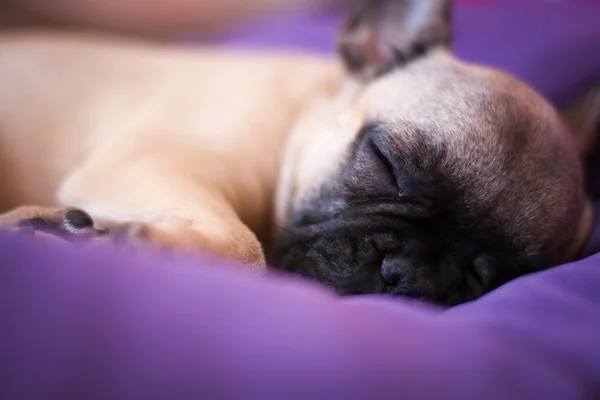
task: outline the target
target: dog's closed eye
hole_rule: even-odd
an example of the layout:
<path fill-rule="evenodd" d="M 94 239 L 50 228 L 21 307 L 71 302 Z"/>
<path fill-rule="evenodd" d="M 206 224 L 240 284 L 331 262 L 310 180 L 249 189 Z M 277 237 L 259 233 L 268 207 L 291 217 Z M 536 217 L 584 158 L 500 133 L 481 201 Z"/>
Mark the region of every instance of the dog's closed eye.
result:
<path fill-rule="evenodd" d="M 368 124 L 363 127 L 359 136 L 359 143 L 356 156 L 356 170 L 358 175 L 356 178 L 364 181 L 368 179 L 373 180 L 373 185 L 380 190 L 384 189 L 387 197 L 402 198 L 404 193 L 398 182 L 393 164 L 377 139 L 378 132 L 375 124 Z"/>
<path fill-rule="evenodd" d="M 433 208 L 430 200 L 421 197 L 419 191 L 413 190 L 410 182 L 403 178 L 402 164 L 397 162 L 395 156 L 390 149 L 385 147 L 385 133 L 375 124 L 367 124 L 362 129 L 358 137 L 356 152 L 351 165 L 346 172 L 344 180 L 348 187 L 354 188 L 346 193 L 346 200 L 356 207 L 368 205 L 369 210 L 374 213 L 383 213 L 394 219 L 399 217 L 405 219 L 425 219 L 431 217 Z"/>
<path fill-rule="evenodd" d="M 397 190 L 398 197 L 402 197 L 404 194 L 402 190 L 399 186 L 395 175 L 393 165 L 387 157 L 378 146 L 376 142 L 371 138 L 367 138 L 367 144 L 369 151 L 373 154 L 377 170 L 377 171 L 386 182 Z"/>

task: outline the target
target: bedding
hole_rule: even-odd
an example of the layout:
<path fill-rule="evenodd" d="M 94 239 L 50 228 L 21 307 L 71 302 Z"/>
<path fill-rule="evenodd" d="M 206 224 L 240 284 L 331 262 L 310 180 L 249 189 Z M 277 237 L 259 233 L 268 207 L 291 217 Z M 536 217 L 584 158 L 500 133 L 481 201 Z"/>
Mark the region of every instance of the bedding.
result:
<path fill-rule="evenodd" d="M 249 398 L 396 398 L 600 399 L 600 253 L 600 224 L 598 220 L 581 260 L 514 280 L 476 301 L 446 310 L 406 299 L 369 296 L 341 298 L 314 284 L 274 274 L 259 278 L 212 257 L 184 258 L 151 253 L 139 255 L 30 242 L 21 238 L 0 238 L 0 398 Z M 456 50 L 461 57 L 503 68 L 530 83 L 558 105 L 569 103 L 589 85 L 600 81 L 600 3 L 584 2 L 523 1 L 456 2 Z M 318 14 L 280 16 L 209 40 L 226 46 L 292 47 L 329 53 L 333 50 L 329 39 L 339 15 L 333 10 Z"/>

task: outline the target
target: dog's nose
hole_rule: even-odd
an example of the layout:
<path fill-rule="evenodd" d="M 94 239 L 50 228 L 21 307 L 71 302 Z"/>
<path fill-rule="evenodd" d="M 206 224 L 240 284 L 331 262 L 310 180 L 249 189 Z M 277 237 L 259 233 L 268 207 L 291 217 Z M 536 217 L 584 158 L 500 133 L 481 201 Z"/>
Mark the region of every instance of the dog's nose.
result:
<path fill-rule="evenodd" d="M 400 279 L 400 275 L 399 271 L 394 262 L 387 257 L 383 262 L 381 268 L 381 276 L 386 285 L 393 286 L 397 284 Z"/>
<path fill-rule="evenodd" d="M 414 281 L 416 280 L 414 263 L 407 254 L 398 253 L 387 255 L 384 259 L 381 266 L 380 274 L 385 286 L 385 292 L 390 294 L 418 298 L 422 298 L 423 294 L 419 287 L 419 282 Z"/>
<path fill-rule="evenodd" d="M 407 273 L 412 269 L 409 261 L 400 254 L 392 254 L 385 257 L 381 266 L 381 276 L 386 285 L 394 287 L 406 283 Z"/>

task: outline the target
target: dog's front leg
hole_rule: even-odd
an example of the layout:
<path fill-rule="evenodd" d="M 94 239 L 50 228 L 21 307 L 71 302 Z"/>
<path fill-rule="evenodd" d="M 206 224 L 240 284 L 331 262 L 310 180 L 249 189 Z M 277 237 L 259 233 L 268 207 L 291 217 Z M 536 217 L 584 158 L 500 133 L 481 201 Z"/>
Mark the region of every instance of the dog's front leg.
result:
<path fill-rule="evenodd" d="M 137 157 L 131 155 L 118 160 L 113 155 L 107 163 L 105 157 L 97 157 L 89 161 L 64 181 L 59 193 L 59 200 L 63 204 L 85 210 L 103 227 L 107 227 L 116 243 L 127 246 L 136 246 L 146 244 L 169 250 L 182 251 L 202 251 L 238 260 L 258 270 L 265 269 L 265 260 L 262 247 L 256 236 L 240 219 L 231 205 L 220 191 L 186 169 L 179 169 L 167 160 L 157 157 Z"/>

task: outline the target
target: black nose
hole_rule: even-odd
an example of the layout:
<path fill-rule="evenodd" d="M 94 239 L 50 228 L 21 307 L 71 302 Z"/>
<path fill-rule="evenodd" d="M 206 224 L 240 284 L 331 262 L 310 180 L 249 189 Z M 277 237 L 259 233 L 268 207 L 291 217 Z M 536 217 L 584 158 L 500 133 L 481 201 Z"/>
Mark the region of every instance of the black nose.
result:
<path fill-rule="evenodd" d="M 406 273 L 410 268 L 407 260 L 402 257 L 395 255 L 389 255 L 384 258 L 381 267 L 381 276 L 386 285 L 393 286 L 398 285 L 401 281 L 406 279 Z"/>
<path fill-rule="evenodd" d="M 385 286 L 385 292 L 394 295 L 399 295 L 416 298 L 424 298 L 423 286 L 423 282 L 419 282 L 417 278 L 416 269 L 415 265 L 419 265 L 419 263 L 415 264 L 415 260 L 411 259 L 410 254 L 402 253 L 388 254 L 382 262 L 380 274 Z"/>

